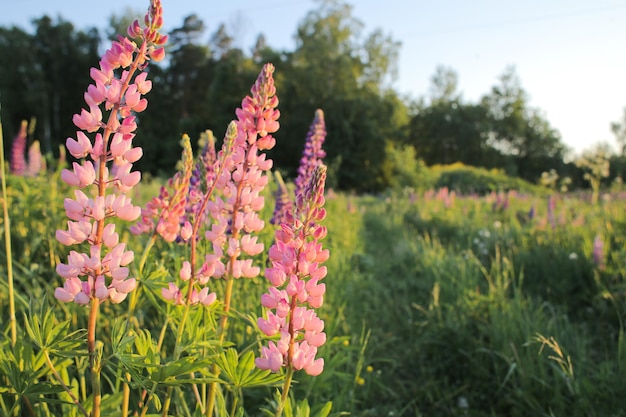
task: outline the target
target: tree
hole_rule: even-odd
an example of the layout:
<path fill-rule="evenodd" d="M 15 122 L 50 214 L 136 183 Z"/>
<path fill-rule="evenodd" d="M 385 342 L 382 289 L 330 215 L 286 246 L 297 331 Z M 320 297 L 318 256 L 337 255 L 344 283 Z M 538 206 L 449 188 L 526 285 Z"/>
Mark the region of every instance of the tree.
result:
<path fill-rule="evenodd" d="M 416 149 L 417 155 L 430 165 L 437 164 L 448 164 L 456 162 L 462 162 L 469 165 L 492 167 L 497 163 L 496 153 L 486 144 L 488 137 L 489 128 L 486 109 L 481 105 L 467 104 L 462 101 L 461 94 L 457 91 L 458 85 L 458 74 L 450 68 L 439 66 L 431 79 L 431 90 L 430 105 L 423 103 L 417 105 L 410 123 L 408 143 Z"/>
<path fill-rule="evenodd" d="M 328 136 L 325 146 L 327 153 L 327 163 L 333 166 L 340 166 L 335 180 L 339 187 L 360 190 L 376 190 L 386 187 L 388 180 L 384 175 L 385 145 L 387 141 L 402 141 L 407 120 L 405 107 L 395 94 L 387 92 L 386 83 L 392 78 L 399 44 L 379 31 L 374 32 L 363 41 L 361 35 L 363 24 L 352 15 L 352 6 L 336 1 L 322 1 L 317 9 L 308 13 L 297 29 L 295 51 L 286 55 L 286 60 L 282 66 L 277 65 L 277 72 L 284 75 L 277 83 L 281 100 L 280 109 L 287 117 L 281 119 L 280 144 L 271 153 L 279 167 L 294 175 L 308 126 L 316 108 L 321 107 L 325 111 Z M 395 123 L 404 120 L 404 126 Z"/>
<path fill-rule="evenodd" d="M 457 102 L 461 100 L 461 95 L 458 91 L 458 87 L 459 79 L 458 74 L 455 70 L 440 65 L 436 69 L 435 73 L 431 78 L 430 95 L 431 93 L 431 103 L 446 102 Z"/>
<path fill-rule="evenodd" d="M 181 26 L 170 31 L 168 67 L 151 66 L 150 74 L 153 84 L 160 87 L 152 90 L 148 96 L 150 103 L 149 111 L 141 115 L 142 134 L 137 143 L 151 150 L 142 161 L 141 168 L 148 169 L 154 173 L 174 168 L 180 154 L 180 138 L 183 133 L 188 133 L 193 139 L 208 128 L 210 116 L 209 91 L 213 76 L 213 63 L 210 49 L 207 44 L 203 44 L 201 38 L 206 28 L 204 22 L 195 13 L 185 17 Z"/>
<path fill-rule="evenodd" d="M 614 135 L 617 142 L 620 156 L 626 156 L 626 106 L 623 110 L 622 120 L 617 122 L 612 122 L 610 126 L 611 130 Z"/>
<path fill-rule="evenodd" d="M 120 14 L 115 13 L 110 16 L 108 20 L 108 27 L 105 31 L 107 39 L 112 41 L 117 39 L 120 34 L 125 34 L 129 26 L 136 20 L 138 16 L 142 16 L 144 12 L 138 9 L 136 10 L 130 7 L 126 7 Z"/>
<path fill-rule="evenodd" d="M 47 16 L 33 20 L 34 34 L 30 34 L 16 27 L 0 30 L 0 52 L 2 56 L 11 57 L 11 65 L 2 66 L 0 70 L 0 88 L 7 121 L 7 128 L 18 126 L 20 121 L 34 116 L 37 120 L 37 130 L 34 137 L 40 138 L 44 152 L 48 153 L 64 142 L 66 138 L 75 134 L 75 128 L 72 123 L 72 116 L 84 106 L 83 95 L 85 86 L 90 82 L 89 68 L 98 64 L 98 46 L 100 39 L 97 29 L 92 28 L 85 31 L 76 31 L 72 24 L 59 18 L 55 22 Z"/>
<path fill-rule="evenodd" d="M 483 97 L 482 105 L 486 107 L 490 118 L 491 128 L 488 144 L 505 156 L 510 157 L 514 165 L 508 168 L 508 172 L 533 182 L 537 180 L 543 171 L 561 164 L 565 148 L 561 140 L 559 132 L 552 128 L 541 112 L 528 106 L 528 95 L 522 87 L 514 67 L 508 67 L 500 78 L 500 84 L 492 87 L 491 92 Z"/>
<path fill-rule="evenodd" d="M 610 160 L 611 154 L 610 147 L 605 143 L 601 143 L 590 149 L 586 150 L 575 162 L 577 167 L 581 168 L 584 172 L 584 179 L 588 181 L 592 189 L 592 203 L 597 204 L 602 179 L 608 177 L 610 172 Z"/>
<path fill-rule="evenodd" d="M 486 109 L 480 105 L 466 104 L 454 99 L 454 101 L 439 101 L 418 111 L 412 118 L 410 124 L 409 143 L 417 150 L 417 155 L 429 165 L 438 164 L 448 164 L 459 162 L 469 165 L 488 167 L 496 166 L 498 162 L 497 153 L 486 144 L 488 136 L 488 126 Z"/>
<path fill-rule="evenodd" d="M 225 55 L 232 49 L 233 45 L 234 39 L 228 32 L 224 23 L 221 23 L 218 28 L 216 32 L 212 35 L 210 43 L 215 51 L 218 58 L 219 58 Z"/>

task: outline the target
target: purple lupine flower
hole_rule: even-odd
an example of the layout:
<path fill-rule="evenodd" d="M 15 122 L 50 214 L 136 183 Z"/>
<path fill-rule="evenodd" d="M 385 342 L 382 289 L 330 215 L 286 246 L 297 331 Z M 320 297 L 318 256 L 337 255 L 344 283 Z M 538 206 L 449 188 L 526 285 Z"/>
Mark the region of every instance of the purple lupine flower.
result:
<path fill-rule="evenodd" d="M 326 136 L 326 131 L 323 110 L 317 109 L 305 141 L 305 146 L 298 170 L 298 175 L 295 181 L 295 194 L 298 195 L 302 193 L 305 187 L 310 180 L 316 167 L 325 156 L 326 152 L 321 148 Z"/>
<path fill-rule="evenodd" d="M 277 188 L 275 194 L 275 206 L 272 218 L 270 220 L 271 225 L 279 225 L 291 221 L 293 210 L 293 205 L 291 197 L 279 171 L 275 171 L 275 175 L 277 184 Z"/>
<path fill-rule="evenodd" d="M 21 123 L 20 129 L 13 141 L 10 162 L 10 173 L 17 175 L 24 175 L 27 167 L 25 154 L 27 145 L 27 121 L 23 120 Z"/>

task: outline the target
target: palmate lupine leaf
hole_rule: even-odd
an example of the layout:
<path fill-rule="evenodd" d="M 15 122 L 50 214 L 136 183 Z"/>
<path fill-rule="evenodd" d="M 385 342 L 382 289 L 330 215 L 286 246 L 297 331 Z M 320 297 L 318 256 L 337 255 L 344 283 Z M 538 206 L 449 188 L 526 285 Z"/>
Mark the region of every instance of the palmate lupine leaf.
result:
<path fill-rule="evenodd" d="M 223 370 L 223 376 L 229 384 L 236 388 L 245 388 L 265 386 L 279 386 L 283 379 L 283 376 L 279 374 L 272 374 L 270 371 L 257 369 L 254 364 L 254 354 L 252 351 L 244 352 L 240 358 L 237 351 L 234 347 L 219 355 L 218 366 Z"/>
<path fill-rule="evenodd" d="M 307 399 L 304 399 L 295 404 L 293 398 L 287 398 L 283 412 L 284 417 L 328 417 L 332 409 L 332 401 L 329 401 L 320 406 L 310 407 Z M 267 417 L 275 417 L 275 411 L 269 407 L 262 407 L 260 411 Z M 271 404 L 274 408 L 281 400 L 281 392 L 278 389 Z M 335 416 L 350 415 L 346 412 L 340 412 L 332 414 Z"/>
<path fill-rule="evenodd" d="M 193 356 L 187 356 L 171 362 L 156 367 L 151 376 L 150 381 L 161 386 L 176 386 L 188 384 L 196 385 L 202 383 L 224 382 L 207 373 L 212 363 L 210 360 Z M 200 373 L 202 377 L 195 377 L 195 373 Z"/>
<path fill-rule="evenodd" d="M 35 345 L 43 351 L 53 355 L 68 358 L 73 358 L 80 355 L 87 355 L 86 350 L 80 348 L 84 340 L 86 331 L 81 329 L 69 333 L 70 321 L 68 320 L 59 323 L 50 308 L 45 297 L 40 303 L 38 308 L 34 306 L 35 300 L 31 300 L 29 304 L 28 312 L 24 314 L 24 325 L 29 336 Z"/>

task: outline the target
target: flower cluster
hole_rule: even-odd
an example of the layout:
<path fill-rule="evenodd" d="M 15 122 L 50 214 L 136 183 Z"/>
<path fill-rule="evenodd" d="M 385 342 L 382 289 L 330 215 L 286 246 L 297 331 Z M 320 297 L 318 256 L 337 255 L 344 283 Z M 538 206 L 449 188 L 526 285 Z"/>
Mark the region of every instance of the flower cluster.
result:
<path fill-rule="evenodd" d="M 189 282 L 189 291 L 186 297 L 175 282 L 168 283 L 168 287 L 162 289 L 162 297 L 177 304 L 196 303 L 211 305 L 217 297 L 205 286 L 210 278 L 252 278 L 259 275 L 261 269 L 253 265 L 253 259 L 240 259 L 241 255 L 256 256 L 264 250 L 264 245 L 252 234 L 263 229 L 264 223 L 257 214 L 264 207 L 264 197 L 259 195 L 269 180 L 263 173 L 271 168 L 272 162 L 260 151 L 272 149 L 276 141 L 270 134 L 278 130 L 279 125 L 277 121 L 280 113 L 276 108 L 278 103 L 273 80 L 274 66 L 266 64 L 251 90 L 251 95 L 244 98 L 242 105 L 236 112 L 238 119 L 229 125 L 219 154 L 215 156 L 213 136 L 207 132 L 206 143 L 198 164 L 195 168 L 189 167 L 189 179 L 185 186 L 184 199 L 181 203 L 180 215 L 186 219 L 181 231 L 188 229 L 189 233 L 181 233 L 182 240 L 193 239 L 191 261 L 184 261 L 179 276 L 184 282 Z M 201 266 L 197 270 L 195 263 L 195 238 L 200 225 L 207 222 L 205 206 L 211 221 L 205 235 L 212 245 L 212 252 L 206 255 Z M 198 291 L 195 287 L 196 283 L 204 287 Z"/>
<path fill-rule="evenodd" d="M 141 211 L 141 219 L 129 230 L 135 235 L 146 233 L 157 233 L 167 242 L 173 242 L 179 238 L 185 241 L 190 237 L 191 227 L 189 223 L 185 224 L 185 209 L 189 199 L 189 188 L 193 165 L 193 156 L 189 137 L 185 134 L 181 142 L 183 148 L 182 161 L 182 169 L 169 179 L 166 186 L 161 186 L 159 195 L 151 199 Z"/>
<path fill-rule="evenodd" d="M 215 171 L 215 188 L 221 192 L 208 202 L 207 207 L 213 222 L 210 229 L 206 233 L 206 237 L 212 244 L 214 253 L 207 255 L 203 268 L 212 271 L 222 271 L 225 278 L 256 277 L 260 272 L 259 267 L 253 266 L 252 259 L 239 259 L 241 255 L 255 256 L 264 250 L 264 245 L 257 242 L 257 237 L 252 234 L 259 231 L 265 226 L 258 213 L 264 207 L 264 197 L 259 195 L 268 182 L 268 177 L 264 173 L 272 167 L 272 162 L 262 151 L 272 149 L 276 142 L 271 134 L 278 130 L 280 113 L 276 108 L 278 104 L 273 78 L 274 66 L 266 63 L 251 90 L 251 95 L 244 98 L 241 107 L 236 110 L 237 120 L 232 123 L 217 160 Z M 225 265 L 222 260 L 224 256 L 228 259 Z"/>
<path fill-rule="evenodd" d="M 275 206 L 272 218 L 270 219 L 270 223 L 274 225 L 278 225 L 291 222 L 293 211 L 293 205 L 289 191 L 286 186 L 279 171 L 275 171 L 275 175 L 277 186 L 275 193 Z"/>
<path fill-rule="evenodd" d="M 265 275 L 272 286 L 268 290 L 261 298 L 262 305 L 269 309 L 266 318 L 259 318 L 257 322 L 261 331 L 268 336 L 278 336 L 278 341 L 269 341 L 268 346 L 262 348 L 261 356 L 254 361 L 259 369 L 267 369 L 276 372 L 283 366 L 297 370 L 303 370 L 310 375 L 318 375 L 323 371 L 324 361 L 321 357 L 316 360 L 317 349 L 325 343 L 324 323 L 313 310 L 322 306 L 325 284 L 319 282 L 327 275 L 326 267 L 321 265 L 329 258 L 329 251 L 323 249 L 319 240 L 326 236 L 327 229 L 317 223 L 325 218 L 326 212 L 324 208 L 324 188 L 326 176 L 326 167 L 320 163 L 315 169 L 308 184 L 296 198 L 296 214 L 291 224 L 284 223 L 275 233 L 276 243 L 270 248 L 269 255 L 272 266 L 265 271 Z"/>
<path fill-rule="evenodd" d="M 304 188 L 309 181 L 316 167 L 326 155 L 322 147 L 326 134 L 324 115 L 322 109 L 317 109 L 315 113 L 314 119 L 311 124 L 305 140 L 305 145 L 298 169 L 298 174 L 295 180 L 295 195 L 301 194 Z M 286 222 L 290 223 L 293 216 L 293 205 L 289 191 L 285 185 L 279 172 L 276 173 L 277 188 L 275 194 L 275 199 L 276 203 L 270 223 L 275 225 L 279 225 Z"/>
<path fill-rule="evenodd" d="M 194 169 L 190 144 L 188 138 L 184 143 L 185 151 L 183 155 L 183 174 L 179 171 L 173 179 L 185 178 L 185 185 L 173 189 L 180 193 L 180 198 L 175 199 L 176 214 L 168 214 L 167 207 L 175 200 L 170 200 L 169 204 L 164 204 L 162 213 L 171 218 L 169 222 L 174 228 L 177 224 L 180 231 L 180 239 L 184 241 L 191 239 L 192 253 L 192 261 L 183 261 L 183 265 L 179 273 L 179 279 L 189 284 L 189 291 L 186 296 L 175 282 L 169 282 L 167 288 L 162 288 L 161 293 L 163 298 L 177 305 L 196 304 L 211 305 L 216 299 L 215 292 L 209 293 L 208 281 L 212 277 L 221 277 L 224 273 L 223 264 L 219 264 L 217 268 L 213 262 L 215 255 L 208 255 L 205 262 L 198 271 L 195 266 L 195 252 L 197 233 L 194 237 L 194 229 L 198 230 L 199 226 L 196 222 L 205 223 L 204 206 L 200 200 L 210 197 L 210 190 L 203 190 L 199 173 L 204 169 L 211 172 L 216 167 L 199 167 L 209 162 L 206 154 L 212 153 L 208 150 L 204 150 L 199 162 Z M 235 124 L 231 123 L 224 139 L 225 148 L 228 148 L 228 144 L 233 142 L 237 134 Z M 206 146 L 215 146 L 208 137 L 209 142 Z M 206 179 L 211 183 L 210 174 L 206 174 Z M 228 149 L 222 151 L 222 156 L 227 153 Z M 196 289 L 197 285 L 202 286 L 200 290 Z M 217 163 L 215 158 L 213 165 Z"/>
<path fill-rule="evenodd" d="M 57 264 L 57 271 L 65 280 L 63 286 L 55 289 L 55 297 L 62 301 L 86 304 L 92 299 L 103 301 L 108 299 L 116 303 L 121 302 L 136 285 L 135 278 L 128 278 L 129 272 L 127 266 L 133 259 L 133 252 L 125 250 L 125 244 L 120 242 L 113 223 L 106 224 L 107 219 L 114 217 L 133 222 L 140 214 L 140 207 L 133 206 L 127 194 L 140 181 L 141 173 L 132 170 L 132 166 L 142 155 L 141 147 L 133 147 L 132 142 L 137 125 L 134 114 L 145 110 L 148 101 L 142 96 L 151 90 L 151 83 L 143 71 L 150 60 L 160 61 L 164 55 L 163 45 L 168 37 L 159 35 L 158 30 L 162 25 L 162 10 L 159 0 L 153 0 L 145 20 L 145 29 L 136 20 L 128 29 L 129 36 L 141 42 L 141 47 L 128 38 L 120 37 L 104 54 L 97 68 L 92 68 L 90 74 L 94 82 L 88 88 L 84 96 L 88 108 L 73 116 L 73 123 L 80 129 L 74 138 L 67 138 L 66 146 L 71 155 L 82 163 L 74 162 L 71 170 L 63 169 L 61 177 L 67 184 L 80 188 L 74 192 L 75 199 L 66 198 L 64 205 L 69 220 L 67 230 L 57 230 L 56 237 L 63 245 L 90 244 L 89 254 L 71 251 L 66 264 Z M 80 190 L 88 188 L 94 191 L 86 193 Z M 87 134 L 95 134 L 91 139 Z"/>
<path fill-rule="evenodd" d="M 10 173 L 17 175 L 24 175 L 27 169 L 25 154 L 27 143 L 27 121 L 23 120 L 21 123 L 20 129 L 18 133 L 15 137 L 12 144 L 10 164 Z"/>
<path fill-rule="evenodd" d="M 200 153 L 191 175 L 189 187 L 189 195 L 185 209 L 185 214 L 181 227 L 187 222 L 193 223 L 201 210 L 203 197 L 206 195 L 209 186 L 215 182 L 215 164 L 217 160 L 217 156 L 215 146 L 215 139 L 211 130 L 208 130 L 200 135 L 199 143 Z M 208 213 L 204 209 L 199 221 L 205 223 L 208 221 Z"/>
<path fill-rule="evenodd" d="M 324 158 L 326 154 L 322 147 L 326 136 L 326 132 L 324 114 L 321 109 L 317 109 L 315 113 L 314 119 L 309 129 L 305 142 L 305 146 L 298 170 L 298 175 L 295 180 L 295 195 L 301 194 L 311 177 L 319 162 Z"/>

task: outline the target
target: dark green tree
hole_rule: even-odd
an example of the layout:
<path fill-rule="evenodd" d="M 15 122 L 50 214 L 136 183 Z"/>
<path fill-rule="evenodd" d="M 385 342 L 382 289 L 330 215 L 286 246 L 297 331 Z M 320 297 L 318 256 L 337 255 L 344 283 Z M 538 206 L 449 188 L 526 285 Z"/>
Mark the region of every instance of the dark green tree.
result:
<path fill-rule="evenodd" d="M 386 86 L 392 78 L 399 45 L 379 31 L 373 32 L 370 36 L 362 37 L 363 24 L 352 15 L 352 6 L 336 1 L 323 1 L 316 10 L 309 12 L 297 29 L 295 52 L 286 55 L 286 60 L 282 66 L 277 65 L 277 72 L 284 74 L 278 85 L 280 90 L 281 130 L 278 135 L 280 142 L 272 153 L 277 165 L 291 175 L 295 173 L 308 128 L 316 108 L 324 109 L 328 135 L 324 146 L 327 151 L 327 163 L 334 168 L 332 181 L 340 187 L 364 191 L 382 189 L 389 183 L 382 168 L 385 157 L 386 142 L 391 141 L 402 141 L 407 120 L 405 107 L 394 92 L 389 92 Z"/>
<path fill-rule="evenodd" d="M 139 144 L 149 151 L 142 160 L 142 168 L 155 173 L 164 172 L 167 176 L 180 157 L 180 148 L 179 144 L 181 136 L 186 133 L 194 140 L 201 132 L 208 128 L 207 124 L 210 113 L 208 93 L 213 75 L 213 63 L 209 46 L 201 40 L 206 28 L 204 23 L 195 13 L 185 17 L 182 26 L 171 30 L 168 45 L 168 66 L 153 66 L 149 75 L 155 87 L 147 97 L 150 103 L 147 111 L 141 115 L 142 128 L 137 139 Z"/>
<path fill-rule="evenodd" d="M 497 152 L 487 145 L 489 128 L 487 111 L 482 105 L 464 103 L 458 88 L 458 75 L 453 69 L 439 66 L 431 80 L 430 95 L 430 104 L 426 105 L 423 101 L 416 105 L 410 124 L 408 143 L 415 148 L 417 155 L 429 165 L 459 162 L 470 165 L 489 167 L 497 166 Z"/>
<path fill-rule="evenodd" d="M 85 106 L 82 96 L 90 80 L 89 68 L 97 65 L 99 60 L 98 47 L 100 38 L 97 30 L 93 28 L 85 31 L 76 31 L 72 24 L 59 18 L 54 22 L 48 15 L 33 21 L 34 33 L 30 34 L 18 28 L 0 29 L 0 53 L 6 57 L 11 57 L 11 65 L 3 65 L 0 71 L 0 91 L 8 128 L 19 126 L 19 120 L 37 117 L 37 130 L 34 136 L 41 140 L 43 152 L 51 152 L 64 143 L 67 137 L 75 135 L 75 128 L 72 122 L 72 116 Z"/>
<path fill-rule="evenodd" d="M 562 142 L 559 132 L 550 126 L 540 110 L 528 106 L 528 95 L 522 87 L 514 67 L 508 67 L 500 78 L 500 83 L 492 88 L 490 93 L 483 97 L 482 103 L 488 110 L 491 121 L 490 135 L 488 144 L 510 159 L 512 163 L 507 168 L 508 172 L 533 182 L 539 178 L 542 172 L 561 165 L 566 148 Z"/>

